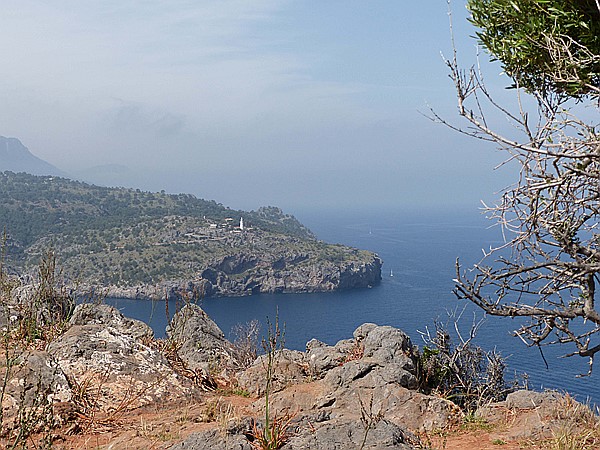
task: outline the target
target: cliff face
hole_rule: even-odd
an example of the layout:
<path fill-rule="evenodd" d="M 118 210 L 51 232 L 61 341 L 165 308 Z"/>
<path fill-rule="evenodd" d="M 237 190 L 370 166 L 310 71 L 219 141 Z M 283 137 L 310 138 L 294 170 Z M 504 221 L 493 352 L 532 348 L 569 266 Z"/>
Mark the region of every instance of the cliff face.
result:
<path fill-rule="evenodd" d="M 203 271 L 200 281 L 204 286 L 205 295 L 223 296 L 244 295 L 263 293 L 280 293 L 325 292 L 334 290 L 366 287 L 373 286 L 381 280 L 381 261 L 374 253 L 365 261 L 344 261 L 338 264 L 327 261 L 310 261 L 307 255 L 288 254 L 276 259 L 268 259 L 242 254 L 227 257 Z"/>
<path fill-rule="evenodd" d="M 139 299 L 155 299 L 164 298 L 165 294 L 171 299 L 179 298 L 183 295 L 207 297 L 253 295 L 263 293 L 297 293 L 326 292 L 336 290 L 372 287 L 380 282 L 382 261 L 377 255 L 368 252 L 361 260 L 336 262 L 315 260 L 304 254 L 287 254 L 278 258 L 242 253 L 225 257 L 208 265 L 196 278 L 175 282 L 163 283 L 157 286 L 145 285 L 125 288 L 111 287 L 108 295 L 112 297 Z"/>

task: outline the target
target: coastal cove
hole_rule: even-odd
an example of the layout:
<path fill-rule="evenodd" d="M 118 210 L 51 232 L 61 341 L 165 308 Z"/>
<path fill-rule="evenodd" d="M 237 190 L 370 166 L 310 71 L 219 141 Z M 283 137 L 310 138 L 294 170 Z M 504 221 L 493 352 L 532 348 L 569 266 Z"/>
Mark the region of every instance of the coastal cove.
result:
<path fill-rule="evenodd" d="M 470 304 L 457 301 L 452 293 L 456 257 L 467 267 L 481 260 L 482 250 L 502 242 L 500 230 L 482 217 L 476 209 L 429 212 L 411 211 L 340 212 L 336 211 L 298 213 L 297 217 L 320 238 L 328 242 L 345 244 L 376 252 L 384 262 L 381 283 L 373 288 L 309 294 L 265 294 L 243 297 L 206 298 L 199 303 L 229 338 L 232 326 L 256 319 L 265 327 L 266 318 L 272 321 L 278 313 L 280 323 L 285 323 L 285 344 L 287 348 L 303 350 L 307 341 L 314 338 L 330 344 L 349 337 L 357 326 L 365 322 L 398 327 L 410 335 L 414 344 L 424 346 L 419 333 L 434 329 L 434 321 L 453 324 L 447 313 L 460 314 L 460 331 L 467 334 L 472 323 L 482 318 L 482 313 Z M 548 369 L 538 349 L 528 348 L 517 338 L 510 336 L 519 323 L 508 319 L 488 317 L 480 328 L 475 343 L 487 350 L 495 348 L 508 358 L 508 379 L 514 372 L 527 374 L 529 387 L 533 389 L 551 388 L 569 392 L 579 400 L 600 404 L 600 390 L 597 371 L 590 377 L 576 378 L 578 374 L 588 372 L 587 360 L 579 357 L 559 358 L 573 349 L 546 346 L 543 350 Z M 167 321 L 164 302 L 117 299 L 108 299 L 109 303 L 117 307 L 126 315 L 145 321 L 153 327 L 157 336 L 163 336 Z M 175 302 L 171 302 L 169 308 L 171 316 L 175 310 Z"/>

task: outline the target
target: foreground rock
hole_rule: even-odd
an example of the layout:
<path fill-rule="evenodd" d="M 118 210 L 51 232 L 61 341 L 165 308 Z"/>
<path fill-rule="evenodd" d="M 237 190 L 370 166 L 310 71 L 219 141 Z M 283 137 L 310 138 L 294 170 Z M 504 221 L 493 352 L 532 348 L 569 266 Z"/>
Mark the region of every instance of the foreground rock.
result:
<path fill-rule="evenodd" d="M 68 324 L 68 329 L 49 344 L 45 351 L 36 349 L 35 342 L 12 342 L 3 354 L 6 358 L 0 372 L 6 383 L 2 391 L 2 406 L 0 444 L 29 439 L 36 435 L 44 436 L 56 428 L 62 428 L 64 433 L 71 434 L 114 424 L 125 414 L 144 406 L 163 404 L 184 399 L 191 401 L 199 396 L 197 387 L 189 380 L 178 373 L 164 355 L 153 346 L 153 332 L 145 323 L 124 317 L 116 308 L 105 305 L 82 304 L 77 306 Z"/>
<path fill-rule="evenodd" d="M 410 449 L 417 440 L 408 430 L 430 430 L 447 427 L 460 421 L 463 415 L 452 402 L 416 393 L 416 351 L 407 335 L 395 328 L 364 324 L 356 330 L 352 339 L 342 340 L 332 347 L 315 340 L 308 343 L 306 352 L 283 350 L 276 353 L 269 406 L 272 414 L 290 422 L 288 430 L 289 438 L 282 449 L 351 449 L 362 448 L 377 449 Z M 265 400 L 260 398 L 250 406 L 251 415 L 240 422 L 235 422 L 220 432 L 211 430 L 193 435 L 172 449 L 250 449 L 253 438 L 252 422 L 256 421 L 256 429 L 261 429 L 264 416 Z M 261 356 L 246 370 L 238 374 L 239 387 L 257 396 L 264 396 L 267 364 L 266 356 Z"/>
<path fill-rule="evenodd" d="M 409 450 L 418 448 L 409 443 L 415 442 L 415 438 L 398 426 L 388 420 L 382 419 L 369 426 L 365 426 L 360 422 L 344 419 L 336 419 L 319 422 L 311 421 L 309 417 L 304 417 L 296 423 L 296 433 L 291 435 L 288 441 L 279 448 L 283 450 L 328 450 L 335 449 L 342 450 L 369 449 L 373 450 L 386 449 Z M 251 450 L 257 448 L 252 445 L 252 437 L 248 438 L 249 430 L 243 426 L 235 425 L 227 428 L 224 433 L 217 430 L 211 430 L 193 435 L 184 441 L 171 447 L 172 450 Z M 310 432 L 302 431 L 302 426 L 307 428 L 310 421 Z"/>
<path fill-rule="evenodd" d="M 497 432 L 498 439 L 505 440 L 525 440 L 530 439 L 541 440 L 551 438 L 556 431 L 561 427 L 565 429 L 575 428 L 585 422 L 593 423 L 594 418 L 590 410 L 570 397 L 552 391 L 544 392 L 538 392 L 521 390 L 509 394 L 505 401 L 495 403 L 481 408 L 476 412 L 481 419 L 494 423 L 500 422 L 510 415 L 519 416 L 519 423 L 504 430 Z"/>
<path fill-rule="evenodd" d="M 136 433 L 136 438 L 165 442 L 161 448 L 204 450 L 256 449 L 256 438 L 265 425 L 265 388 L 267 361 L 263 355 L 245 370 L 236 369 L 236 349 L 200 307 L 189 304 L 176 314 L 168 328 L 168 343 L 154 341 L 151 329 L 141 322 L 124 317 L 117 309 L 104 305 L 78 305 L 70 320 L 68 330 L 52 342 L 45 351 L 13 349 L 15 363 L 9 371 L 2 401 L 5 433 L 18 432 L 24 412 L 35 412 L 38 430 L 62 428 L 65 436 L 103 426 L 114 429 L 126 414 L 136 418 L 149 411 L 155 415 L 163 410 L 174 411 L 162 425 L 164 433 L 152 435 L 152 427 L 143 426 Z M 271 422 L 285 423 L 281 430 L 286 436 L 280 448 L 285 450 L 366 449 L 403 449 L 421 448 L 418 433 L 451 429 L 462 422 L 463 414 L 452 402 L 417 392 L 417 351 L 407 334 L 393 327 L 362 324 L 351 337 L 331 346 L 315 340 L 310 341 L 305 352 L 284 349 L 275 354 L 269 404 Z M 502 424 L 485 436 L 491 442 L 511 442 L 550 438 L 557 430 L 572 429 L 597 422 L 590 411 L 568 397 L 547 393 L 520 391 L 509 395 L 506 401 L 490 405 L 477 412 L 478 416 L 492 424 Z M 200 392 L 201 387 L 217 387 L 206 384 L 220 370 L 230 370 L 228 390 L 253 395 L 255 399 Z M 193 428 L 180 436 L 172 430 L 185 424 Z M 122 437 L 117 446 L 128 441 Z M 145 448 L 138 444 L 127 448 Z"/>
<path fill-rule="evenodd" d="M 397 425 L 385 419 L 380 420 L 373 424 L 360 423 L 354 420 L 341 418 L 324 422 L 309 433 L 305 433 L 294 436 L 281 448 L 292 450 L 305 450 L 353 449 L 357 448 L 370 449 L 400 449 L 407 450 L 415 448 L 407 443 L 409 442 L 406 431 Z"/>
<path fill-rule="evenodd" d="M 175 372 L 163 354 L 149 346 L 153 333 L 149 327 L 142 322 L 124 317 L 117 309 L 106 305 L 78 305 L 71 319 L 68 331 L 50 344 L 47 352 L 57 363 L 61 370 L 70 381 L 70 386 L 88 390 L 82 393 L 92 398 L 100 408 L 109 408 L 118 405 L 125 405 L 129 409 L 157 402 L 165 402 L 189 396 L 193 390 L 191 384 Z"/>
<path fill-rule="evenodd" d="M 166 330 L 167 337 L 175 344 L 177 353 L 179 357 L 188 369 L 202 371 L 203 375 L 208 375 L 212 368 L 216 370 L 230 363 L 234 357 L 233 345 L 226 339 L 224 334 L 216 324 L 199 306 L 192 304 L 187 304 L 176 313 Z"/>
<path fill-rule="evenodd" d="M 13 354 L 13 365 L 9 374 L 6 386 L 3 390 L 2 403 L 3 417 L 8 417 L 18 419 L 17 415 L 25 408 L 35 408 L 46 409 L 55 403 L 69 402 L 72 398 L 72 393 L 70 383 L 54 358 L 44 351 L 27 351 L 19 354 L 16 348 Z"/>
<path fill-rule="evenodd" d="M 407 335 L 395 328 L 364 324 L 355 331 L 352 339 L 342 340 L 332 347 L 313 339 L 308 343 L 306 352 L 283 350 L 277 353 L 274 363 L 274 374 L 269 404 L 271 412 L 284 420 L 290 420 L 289 437 L 282 449 L 352 449 L 361 448 L 376 449 L 412 449 L 418 440 L 408 430 L 430 430 L 443 428 L 459 422 L 463 415 L 453 403 L 416 392 L 416 351 Z M 193 435 L 172 449 L 250 449 L 253 429 L 250 424 L 255 420 L 260 430 L 264 416 L 265 400 L 259 399 L 251 405 L 252 414 L 240 424 L 235 423 L 228 427 L 224 435 L 212 430 Z M 238 376 L 239 386 L 255 395 L 264 396 L 267 361 L 263 355 L 253 365 Z"/>
<path fill-rule="evenodd" d="M 427 396 L 417 392 L 416 351 L 407 335 L 394 327 L 365 324 L 356 329 L 353 339 L 343 340 L 331 347 L 314 340 L 307 343 L 307 353 L 284 351 L 277 360 L 273 390 L 278 391 L 271 396 L 272 409 L 298 415 L 309 414 L 321 417 L 360 421 L 365 412 L 375 416 L 379 415 L 401 427 L 416 430 L 443 428 L 459 422 L 462 418 L 462 413 L 453 403 L 437 397 Z M 264 363 L 259 359 L 255 364 L 239 377 L 240 386 L 255 394 L 262 394 L 264 390 Z M 258 415 L 263 412 L 264 402 L 257 401 L 254 409 Z"/>

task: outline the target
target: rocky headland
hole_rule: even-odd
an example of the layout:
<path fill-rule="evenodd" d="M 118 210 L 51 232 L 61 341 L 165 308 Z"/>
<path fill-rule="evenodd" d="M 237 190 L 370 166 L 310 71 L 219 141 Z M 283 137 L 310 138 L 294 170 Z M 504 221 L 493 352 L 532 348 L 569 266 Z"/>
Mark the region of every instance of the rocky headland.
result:
<path fill-rule="evenodd" d="M 108 305 L 78 304 L 65 326 L 53 336 L 24 342 L 7 350 L 9 364 L 2 365 L 6 380 L 2 393 L 2 432 L 0 438 L 4 443 L 19 439 L 19 433 L 30 442 L 46 442 L 59 449 L 86 448 L 147 448 L 201 450 L 261 449 L 260 434 L 268 427 L 276 427 L 280 441 L 275 449 L 401 449 L 434 448 L 454 449 L 519 448 L 525 442 L 546 442 L 567 425 L 574 430 L 596 422 L 594 415 L 570 398 L 552 393 L 514 392 L 503 402 L 487 404 L 469 417 L 451 400 L 419 392 L 419 351 L 405 333 L 393 327 L 364 323 L 348 338 L 332 346 L 312 339 L 303 352 L 281 349 L 248 360 L 248 347 L 227 340 L 216 324 L 197 305 L 189 304 L 178 311 L 167 328 L 167 340 L 154 340 L 152 331 L 146 324 L 126 317 Z M 482 424 L 474 444 L 466 444 L 469 431 L 463 427 L 474 422 Z"/>
<path fill-rule="evenodd" d="M 275 207 L 264 207 L 254 211 L 236 211 L 214 202 L 183 194 L 173 195 L 121 188 L 106 188 L 55 177 L 43 177 L 5 172 L 0 174 L 0 228 L 8 231 L 3 245 L 4 263 L 14 273 L 35 275 L 40 261 L 51 251 L 56 255 L 64 278 L 81 294 L 99 289 L 109 296 L 135 299 L 194 298 L 216 296 L 242 296 L 263 293 L 323 292 L 340 289 L 365 288 L 377 284 L 381 278 L 381 259 L 372 252 L 320 241 L 299 221 Z"/>

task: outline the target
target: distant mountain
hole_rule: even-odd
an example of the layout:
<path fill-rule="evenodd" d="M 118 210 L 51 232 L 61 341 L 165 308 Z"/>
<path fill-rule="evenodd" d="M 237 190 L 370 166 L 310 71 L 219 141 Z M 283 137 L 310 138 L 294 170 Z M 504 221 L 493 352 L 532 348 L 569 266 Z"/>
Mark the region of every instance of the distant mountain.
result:
<path fill-rule="evenodd" d="M 66 176 L 66 173 L 57 168 L 51 164 L 35 156 L 17 139 L 0 136 L 0 172 L 7 171 L 11 171 L 16 173 L 23 172 L 35 175 L 43 175 Z"/>

